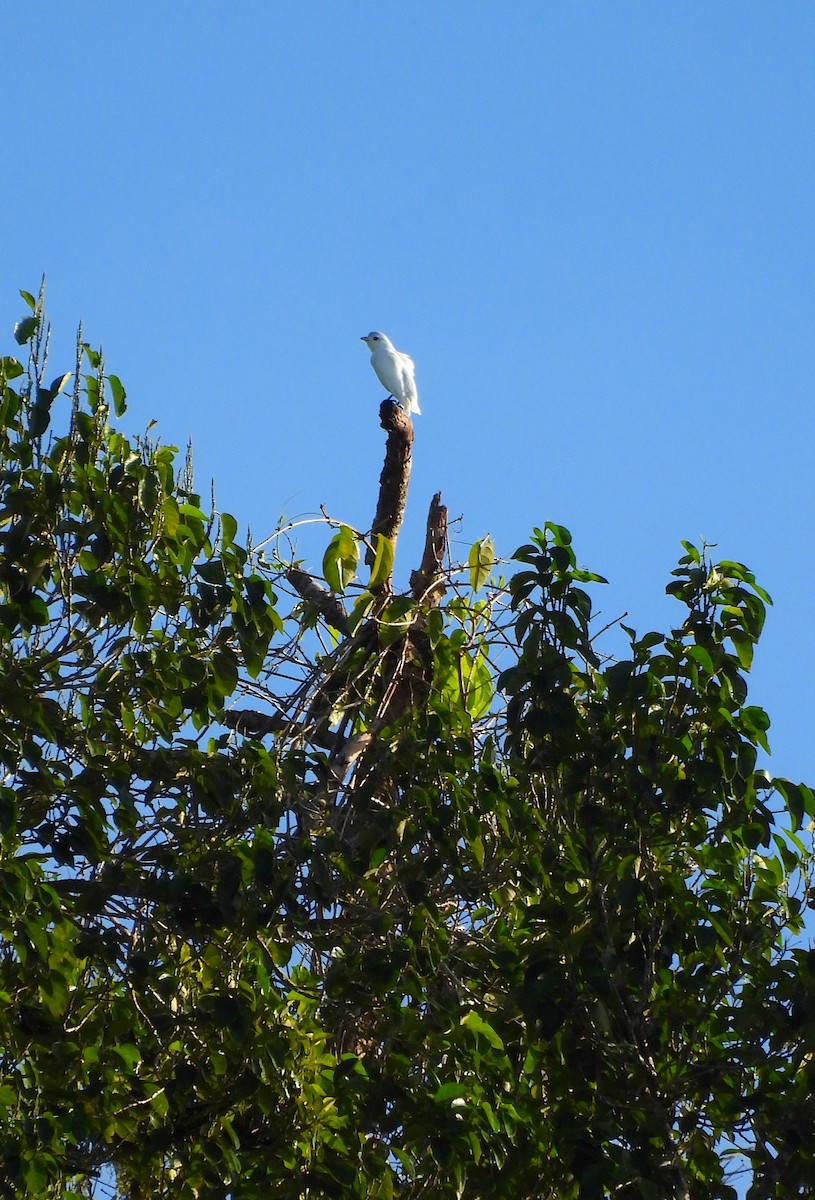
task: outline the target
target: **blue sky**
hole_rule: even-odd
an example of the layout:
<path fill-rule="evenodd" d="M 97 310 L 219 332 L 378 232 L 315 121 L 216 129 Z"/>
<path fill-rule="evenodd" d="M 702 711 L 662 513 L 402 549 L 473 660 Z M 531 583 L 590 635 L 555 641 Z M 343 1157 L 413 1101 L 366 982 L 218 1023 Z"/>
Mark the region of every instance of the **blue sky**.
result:
<path fill-rule="evenodd" d="M 404 582 L 419 559 L 427 504 L 438 489 L 456 518 L 454 553 L 488 531 L 505 555 L 548 518 L 571 527 L 580 560 L 613 581 L 600 600 L 605 620 L 624 612 L 639 630 L 664 626 L 682 610 L 662 593 L 684 538 L 718 543 L 717 554 L 747 562 L 776 600 L 754 672 L 752 698 L 771 714 L 774 770 L 814 781 L 815 667 L 812 473 L 815 285 L 815 7 L 803 4 L 483 3 L 189 3 L 44 3 L 5 11 L 3 186 L 0 190 L 0 327 L 9 353 L 21 287 L 34 291 L 46 271 L 55 371 L 70 368 L 77 321 L 129 390 L 125 430 L 137 434 L 153 418 L 165 443 L 193 441 L 198 485 L 261 540 L 280 518 L 327 511 L 365 529 L 373 517 L 384 441 L 377 422 L 380 390 L 359 335 L 378 327 L 415 358 L 423 416 L 416 421 L 413 481 L 396 571 Z M 308 526 L 299 550 L 318 566 L 326 538 Z"/>

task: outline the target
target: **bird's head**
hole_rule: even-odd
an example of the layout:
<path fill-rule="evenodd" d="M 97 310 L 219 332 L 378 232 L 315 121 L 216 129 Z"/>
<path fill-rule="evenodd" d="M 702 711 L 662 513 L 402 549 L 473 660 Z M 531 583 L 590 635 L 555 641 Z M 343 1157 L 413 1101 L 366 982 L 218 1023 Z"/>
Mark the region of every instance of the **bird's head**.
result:
<path fill-rule="evenodd" d="M 361 338 L 368 346 L 373 353 L 378 347 L 383 346 L 387 348 L 391 348 L 391 344 L 387 336 L 378 331 L 374 331 Z"/>

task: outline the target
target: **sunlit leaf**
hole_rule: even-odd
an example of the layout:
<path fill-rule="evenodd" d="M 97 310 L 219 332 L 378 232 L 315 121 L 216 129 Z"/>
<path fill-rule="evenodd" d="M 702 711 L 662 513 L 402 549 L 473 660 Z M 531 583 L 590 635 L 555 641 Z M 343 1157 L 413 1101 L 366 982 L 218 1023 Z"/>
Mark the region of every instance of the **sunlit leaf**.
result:
<path fill-rule="evenodd" d="M 344 592 L 354 576 L 359 558 L 359 551 L 355 535 L 349 526 L 341 526 L 338 532 L 331 540 L 323 558 L 323 575 L 331 590 L 340 593 Z"/>
<path fill-rule="evenodd" d="M 468 565 L 470 569 L 470 585 L 473 591 L 480 591 L 487 581 L 495 562 L 494 546 L 489 536 L 475 542 L 471 548 L 468 557 Z"/>
<path fill-rule="evenodd" d="M 69 381 L 73 379 L 73 375 L 70 371 L 55 377 L 49 386 L 49 391 L 54 398 L 61 393 Z"/>
<path fill-rule="evenodd" d="M 137 1064 L 141 1061 L 141 1054 L 137 1046 L 130 1043 L 120 1043 L 112 1046 L 112 1051 L 117 1054 L 122 1061 L 129 1072 L 133 1070 Z"/>
<path fill-rule="evenodd" d="M 368 585 L 369 589 L 374 590 L 384 585 L 390 580 L 393 567 L 395 549 L 393 540 L 381 534 L 376 534 L 376 553 L 374 562 L 371 569 L 371 577 Z"/>
<path fill-rule="evenodd" d="M 114 407 L 114 411 L 117 417 L 121 417 L 126 410 L 126 392 L 121 382 L 117 376 L 111 374 L 106 377 L 112 395 Z"/>
<path fill-rule="evenodd" d="M 467 1028 L 472 1032 L 485 1038 L 493 1048 L 504 1051 L 504 1042 L 493 1027 L 474 1010 L 470 1010 L 462 1017 L 460 1022 L 463 1027 Z"/>
<path fill-rule="evenodd" d="M 39 323 L 37 317 L 28 317 L 23 319 L 14 326 L 14 335 L 15 339 L 19 345 L 24 345 L 31 340 L 37 329 Z"/>
<path fill-rule="evenodd" d="M 221 529 L 221 545 L 224 550 L 230 547 L 233 543 L 238 528 L 238 524 L 234 517 L 228 513 L 220 513 Z"/>

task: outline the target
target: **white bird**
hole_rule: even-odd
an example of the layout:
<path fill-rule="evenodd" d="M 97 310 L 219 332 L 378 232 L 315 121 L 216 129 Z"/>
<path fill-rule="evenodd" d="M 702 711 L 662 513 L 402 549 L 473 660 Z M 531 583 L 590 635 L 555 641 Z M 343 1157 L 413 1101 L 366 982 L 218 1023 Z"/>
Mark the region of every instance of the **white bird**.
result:
<path fill-rule="evenodd" d="M 415 368 L 412 359 L 407 355 L 395 349 L 387 336 L 380 332 L 374 331 L 361 338 L 371 350 L 371 363 L 377 376 L 392 398 L 396 399 L 408 413 L 421 414 L 415 380 Z"/>

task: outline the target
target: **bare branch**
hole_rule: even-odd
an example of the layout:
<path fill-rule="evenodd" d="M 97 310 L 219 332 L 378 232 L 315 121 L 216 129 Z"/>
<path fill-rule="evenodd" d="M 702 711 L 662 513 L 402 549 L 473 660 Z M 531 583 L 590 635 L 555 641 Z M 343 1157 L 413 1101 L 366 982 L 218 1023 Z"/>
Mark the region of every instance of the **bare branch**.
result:
<path fill-rule="evenodd" d="M 414 433 L 412 421 L 409 416 L 399 405 L 388 399 L 380 407 L 380 425 L 388 432 L 385 461 L 380 478 L 380 489 L 376 513 L 371 531 L 372 536 L 380 533 L 395 542 L 404 516 L 411 466 L 411 450 Z M 366 565 L 373 565 L 375 554 L 370 547 L 366 554 Z"/>
<path fill-rule="evenodd" d="M 285 571 L 286 577 L 304 601 L 314 605 L 330 626 L 346 636 L 350 633 L 347 614 L 343 606 L 334 594 L 321 586 L 310 574 L 295 566 L 291 566 Z"/>
<path fill-rule="evenodd" d="M 433 607 L 438 606 L 446 589 L 443 579 L 442 562 L 447 543 L 447 507 L 441 504 L 441 493 L 437 492 L 432 498 L 428 514 L 425 546 L 421 564 L 418 570 L 411 573 L 410 584 L 414 598 Z"/>

